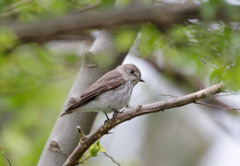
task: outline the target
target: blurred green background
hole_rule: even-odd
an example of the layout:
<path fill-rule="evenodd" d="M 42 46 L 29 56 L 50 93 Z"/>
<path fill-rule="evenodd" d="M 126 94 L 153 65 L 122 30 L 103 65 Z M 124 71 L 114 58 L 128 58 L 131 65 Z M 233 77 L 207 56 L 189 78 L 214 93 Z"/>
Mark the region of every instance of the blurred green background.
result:
<path fill-rule="evenodd" d="M 74 69 L 74 71 L 60 61 L 68 62 L 64 59 L 53 54 L 42 50 L 39 53 L 39 46 L 35 46 L 29 45 L 22 49 L 5 56 L 1 56 L 0 77 L 1 75 L 0 86 L 0 136 L 1 146 L 9 156 L 14 165 L 35 165 L 39 157 L 62 106 L 79 68 Z M 3 155 L 1 155 L 1 162 L 4 161 Z"/>
<path fill-rule="evenodd" d="M 96 5 L 98 10 L 107 10 L 113 6 L 114 1 L 106 0 L 49 0 L 1 0 L 0 5 L 0 97 L 0 145 L 9 158 L 13 165 L 23 166 L 30 165 L 36 165 L 48 137 L 77 74 L 82 60 L 79 52 L 82 52 L 91 46 L 93 39 L 91 32 L 85 32 L 91 37 L 81 51 L 71 51 L 66 45 L 64 53 L 53 48 L 54 43 L 21 43 L 13 32 L 5 26 L 14 23 L 25 23 L 38 21 L 61 16 L 70 13 L 78 12 L 81 9 L 91 5 Z M 227 84 L 227 89 L 237 91 L 239 90 L 240 76 L 240 49 L 239 44 L 240 42 L 239 23 L 233 22 L 226 24 L 220 21 L 207 22 L 201 22 L 197 20 L 192 21 L 196 24 L 178 25 L 174 26 L 166 32 L 162 32 L 158 27 L 149 23 L 139 26 L 141 28 L 116 28 L 113 36 L 116 48 L 121 51 L 131 47 L 132 42 L 139 29 L 141 34 L 138 42 L 135 48 L 137 50 L 137 56 L 150 64 L 160 72 L 164 73 L 169 81 L 180 87 L 184 92 L 192 92 L 198 90 L 202 81 L 205 86 L 223 81 Z M 210 0 L 203 5 L 202 12 L 203 18 L 210 18 L 215 16 L 216 7 L 227 4 L 223 1 Z M 8 165 L 5 157 L 0 153 L 0 165 Z M 229 15 L 236 17 L 237 11 L 229 7 Z M 129 4 L 129 1 L 123 1 L 123 5 Z M 106 59 L 99 59 L 103 62 L 106 61 Z M 150 1 L 144 1 L 144 3 L 150 3 Z"/>

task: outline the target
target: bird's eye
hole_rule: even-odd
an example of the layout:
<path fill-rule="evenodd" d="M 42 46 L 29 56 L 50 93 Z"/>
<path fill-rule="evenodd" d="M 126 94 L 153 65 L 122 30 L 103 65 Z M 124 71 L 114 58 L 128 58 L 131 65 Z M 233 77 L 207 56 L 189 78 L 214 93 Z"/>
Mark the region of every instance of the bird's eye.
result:
<path fill-rule="evenodd" d="M 134 71 L 135 70 L 130 70 L 130 74 L 131 72 L 133 75 Z"/>

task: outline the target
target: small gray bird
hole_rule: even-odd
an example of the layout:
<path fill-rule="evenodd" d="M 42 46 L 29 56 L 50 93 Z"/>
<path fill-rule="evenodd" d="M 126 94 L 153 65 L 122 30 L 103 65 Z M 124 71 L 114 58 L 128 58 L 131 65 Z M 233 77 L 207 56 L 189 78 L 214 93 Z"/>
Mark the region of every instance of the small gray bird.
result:
<path fill-rule="evenodd" d="M 133 64 L 125 64 L 119 66 L 115 69 L 107 73 L 100 78 L 93 84 L 83 92 L 78 101 L 64 111 L 60 116 L 65 116 L 63 115 L 69 114 L 76 111 L 89 112 L 97 112 L 102 111 L 106 114 L 108 112 L 118 112 L 117 110 L 121 109 L 128 104 L 132 93 L 133 87 L 139 82 L 145 82 L 141 78 L 141 73 L 139 69 Z"/>

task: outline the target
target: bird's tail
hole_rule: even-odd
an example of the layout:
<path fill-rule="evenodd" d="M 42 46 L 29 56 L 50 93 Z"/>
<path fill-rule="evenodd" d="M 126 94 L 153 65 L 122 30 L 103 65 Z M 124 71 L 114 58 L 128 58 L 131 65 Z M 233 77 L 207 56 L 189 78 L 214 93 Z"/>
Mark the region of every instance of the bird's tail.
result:
<path fill-rule="evenodd" d="M 65 115 L 73 113 L 73 111 L 68 109 L 67 109 L 59 116 L 61 117 Z"/>

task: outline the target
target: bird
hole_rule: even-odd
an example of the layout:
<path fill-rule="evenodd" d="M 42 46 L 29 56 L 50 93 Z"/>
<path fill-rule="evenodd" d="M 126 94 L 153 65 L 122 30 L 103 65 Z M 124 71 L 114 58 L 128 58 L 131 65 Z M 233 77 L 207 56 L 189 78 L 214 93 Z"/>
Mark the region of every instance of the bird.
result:
<path fill-rule="evenodd" d="M 107 113 L 112 112 L 119 113 L 118 109 L 119 110 L 128 105 L 132 94 L 133 88 L 138 82 L 145 82 L 141 77 L 141 73 L 138 67 L 133 64 L 123 64 L 112 70 L 107 73 L 98 79 L 98 80 L 85 90 L 83 92 L 78 100 L 72 105 L 67 108 L 60 116 L 61 117 L 68 114 L 79 111 L 82 112 L 100 112 L 100 111 L 104 112 L 108 120 Z"/>

